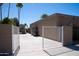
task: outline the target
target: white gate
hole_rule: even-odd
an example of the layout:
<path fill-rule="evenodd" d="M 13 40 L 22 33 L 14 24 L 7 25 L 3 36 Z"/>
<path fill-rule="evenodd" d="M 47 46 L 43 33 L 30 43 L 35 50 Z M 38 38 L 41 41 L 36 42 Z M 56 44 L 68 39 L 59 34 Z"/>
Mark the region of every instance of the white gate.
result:
<path fill-rule="evenodd" d="M 47 49 L 54 48 L 61 46 L 62 46 L 63 38 L 63 27 L 55 26 L 42 26 L 42 45 L 43 49 Z"/>
<path fill-rule="evenodd" d="M 42 46 L 44 51 L 50 55 L 54 56 L 55 55 L 64 54 L 62 53 L 71 51 L 71 49 L 65 47 L 62 45 L 67 45 L 72 44 L 72 26 L 63 26 L 65 27 L 61 26 L 42 26 Z"/>

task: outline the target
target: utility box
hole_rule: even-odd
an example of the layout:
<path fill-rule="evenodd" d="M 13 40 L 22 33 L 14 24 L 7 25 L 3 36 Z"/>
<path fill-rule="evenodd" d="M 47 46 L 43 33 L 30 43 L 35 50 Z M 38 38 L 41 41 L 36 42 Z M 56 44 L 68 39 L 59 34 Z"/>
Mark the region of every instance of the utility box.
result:
<path fill-rule="evenodd" d="M 0 24 L 0 55 L 4 56 L 11 55 L 16 55 L 18 52 L 20 48 L 19 37 L 19 27 L 18 27 L 11 25 L 4 24 Z"/>

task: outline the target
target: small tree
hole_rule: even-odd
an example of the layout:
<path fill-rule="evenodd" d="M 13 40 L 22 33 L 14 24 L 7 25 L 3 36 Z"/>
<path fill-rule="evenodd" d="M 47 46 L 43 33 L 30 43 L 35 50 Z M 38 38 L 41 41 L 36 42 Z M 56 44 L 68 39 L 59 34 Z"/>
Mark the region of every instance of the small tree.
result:
<path fill-rule="evenodd" d="M 27 24 L 26 23 L 24 24 L 20 24 L 20 32 L 24 34 L 25 34 L 28 28 L 26 28 Z"/>
<path fill-rule="evenodd" d="M 2 22 L 2 24 L 10 24 L 11 22 L 9 18 L 7 17 L 5 17 Z"/>
<path fill-rule="evenodd" d="M 41 18 L 45 18 L 49 16 L 46 14 L 43 14 L 41 17 Z"/>
<path fill-rule="evenodd" d="M 1 25 L 1 21 L 0 19 L 0 23 Z"/>

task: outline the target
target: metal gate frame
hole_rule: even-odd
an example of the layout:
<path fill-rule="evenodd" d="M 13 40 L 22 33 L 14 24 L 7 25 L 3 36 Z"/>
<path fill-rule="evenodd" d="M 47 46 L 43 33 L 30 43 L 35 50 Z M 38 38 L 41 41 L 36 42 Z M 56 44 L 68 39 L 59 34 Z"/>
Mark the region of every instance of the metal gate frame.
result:
<path fill-rule="evenodd" d="M 62 26 L 42 26 L 42 48 L 44 51 L 44 37 L 43 39 L 44 35 L 44 28 L 51 28 L 52 27 L 52 28 L 56 27 L 60 27 L 58 28 L 59 30 L 59 41 L 60 39 L 63 46 L 63 37 L 64 39 L 63 35 L 64 37 L 63 32 L 64 34 L 63 29 L 65 27 Z"/>

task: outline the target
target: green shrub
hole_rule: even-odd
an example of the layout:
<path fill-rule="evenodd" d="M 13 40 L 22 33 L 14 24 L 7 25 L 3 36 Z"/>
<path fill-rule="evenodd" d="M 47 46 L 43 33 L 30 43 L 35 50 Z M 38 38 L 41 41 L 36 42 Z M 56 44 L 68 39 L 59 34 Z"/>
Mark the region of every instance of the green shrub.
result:
<path fill-rule="evenodd" d="M 10 19 L 7 17 L 5 18 L 1 21 L 1 24 L 6 24 L 15 25 L 17 24 L 13 21 L 15 20 Z"/>
<path fill-rule="evenodd" d="M 16 26 L 19 26 L 19 21 L 16 17 L 14 18 L 13 19 L 13 20 Z"/>

